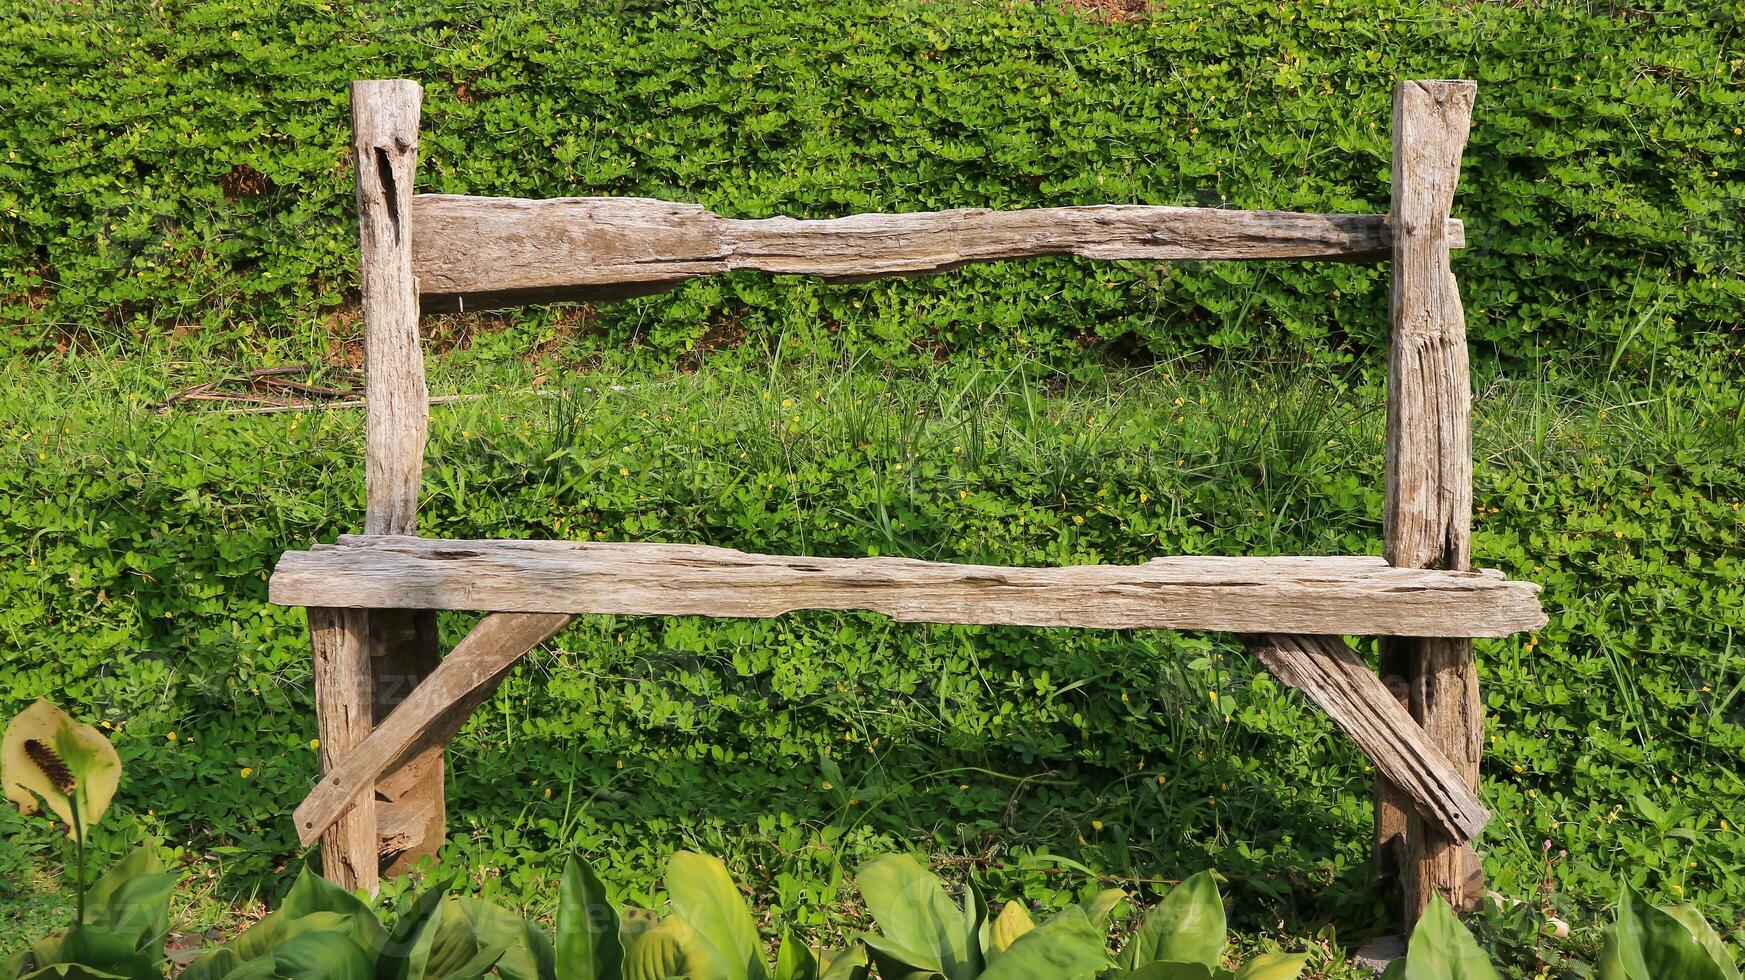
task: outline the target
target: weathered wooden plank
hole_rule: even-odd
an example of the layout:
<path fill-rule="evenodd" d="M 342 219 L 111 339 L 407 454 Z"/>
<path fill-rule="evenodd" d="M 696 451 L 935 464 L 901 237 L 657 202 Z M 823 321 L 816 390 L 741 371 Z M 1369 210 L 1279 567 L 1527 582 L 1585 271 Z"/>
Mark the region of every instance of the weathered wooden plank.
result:
<path fill-rule="evenodd" d="M 1365 662 L 1338 637 L 1299 635 L 1244 636 L 1246 647 L 1281 681 L 1311 698 L 1351 738 L 1384 776 L 1413 802 L 1419 815 L 1452 839 L 1465 842 L 1473 838 L 1487 823 L 1490 815 L 1455 764 L 1443 754 Z"/>
<path fill-rule="evenodd" d="M 802 609 L 868 610 L 907 622 L 1383 635 L 1505 635 L 1543 624 L 1535 584 L 1509 582 L 1496 573 L 1400 569 L 1376 557 L 1161 558 L 1140 565 L 1015 568 L 889 558 L 821 558 L 759 555 L 705 546 L 660 544 L 427 540 L 407 537 L 341 537 L 340 547 L 284 555 L 270 582 L 270 599 L 279 604 L 595 614 L 771 617 Z"/>
<path fill-rule="evenodd" d="M 1477 86 L 1469 81 L 1405 81 L 1395 86 L 1392 188 L 1394 217 L 1384 518 L 1385 555 L 1400 567 L 1462 569 L 1469 565 L 1472 494 L 1469 369 L 1464 314 L 1450 262 L 1446 231 Z M 1483 716 L 1470 641 L 1442 637 L 1390 642 L 1383 658 L 1382 672 L 1405 678 L 1413 715 L 1432 742 L 1453 762 L 1470 787 L 1478 784 Z M 1471 873 L 1478 860 L 1468 845 L 1414 814 L 1408 816 L 1403 874 L 1408 928 L 1437 893 L 1458 909 L 1472 908 L 1482 897 L 1482 882 L 1475 888 Z M 1383 807 L 1399 805 L 1384 794 Z"/>
<path fill-rule="evenodd" d="M 565 299 L 607 299 L 657 292 L 696 277 L 741 270 L 817 276 L 837 282 L 938 272 L 974 262 L 1059 255 L 1109 260 L 1250 259 L 1379 259 L 1387 257 L 1392 237 L 1385 216 L 1118 205 L 1002 211 L 971 209 L 901 214 L 864 214 L 825 220 L 724 218 L 700 206 L 636 198 L 570 198 L 539 200 L 419 194 L 413 201 L 413 265 L 428 311 L 481 308 Z M 1452 221 L 1446 232 L 1449 242 L 1463 241 L 1464 226 Z"/>
<path fill-rule="evenodd" d="M 313 651 L 313 684 L 323 772 L 332 771 L 366 739 L 372 728 L 371 672 L 367 635 L 370 614 L 367 610 L 313 607 L 306 610 Z M 375 889 L 378 878 L 378 842 L 377 817 L 373 799 L 367 799 L 336 814 L 320 845 L 324 876 L 347 890 Z"/>
<path fill-rule="evenodd" d="M 326 841 L 328 829 L 350 812 L 367 808 L 356 806 L 385 775 L 408 760 L 419 756 L 430 745 L 445 745 L 476 706 L 483 701 L 520 658 L 572 620 L 571 615 L 491 615 L 484 618 L 420 685 L 365 738 L 349 746 L 346 752 L 334 758 L 320 782 L 295 811 L 294 818 L 300 839 L 307 844 L 319 836 Z M 377 837 L 373 824 L 368 842 L 372 863 L 376 853 Z M 408 820 L 396 820 L 393 829 L 402 832 Z"/>

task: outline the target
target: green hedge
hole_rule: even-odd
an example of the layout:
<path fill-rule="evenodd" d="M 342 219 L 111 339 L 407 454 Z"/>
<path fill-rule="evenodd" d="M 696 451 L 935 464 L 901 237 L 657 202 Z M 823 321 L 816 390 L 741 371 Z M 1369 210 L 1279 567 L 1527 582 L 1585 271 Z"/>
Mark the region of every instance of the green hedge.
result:
<path fill-rule="evenodd" d="M 1575 355 L 1628 371 L 1711 355 L 1745 322 L 1745 70 L 1737 43 L 1745 21 L 1738 3 L 1642 4 L 1319 2 L 1167 3 L 1146 20 L 1112 25 L 1045 4 L 850 2 L 340 4 L 310 0 L 30 3 L 0 31 L 0 320 L 17 322 L 13 345 L 164 342 L 321 331 L 356 282 L 344 86 L 351 77 L 411 76 L 427 86 L 422 189 L 496 195 L 641 194 L 701 202 L 734 216 L 1113 202 L 1384 212 L 1388 205 L 1390 89 L 1398 77 L 1475 77 L 1481 89 L 1458 205 L 1474 245 L 1458 261 L 1478 349 L 1514 361 Z M 1087 344 L 1152 355 L 1285 336 L 1317 350 L 1365 350 L 1384 330 L 1385 279 L 1376 267 L 1317 265 L 1098 266 L 1061 261 L 853 289 L 727 280 L 604 311 L 594 323 L 605 344 L 641 343 L 668 363 L 722 323 L 804 337 L 840 333 L 886 358 L 1020 344 L 1073 362 Z"/>

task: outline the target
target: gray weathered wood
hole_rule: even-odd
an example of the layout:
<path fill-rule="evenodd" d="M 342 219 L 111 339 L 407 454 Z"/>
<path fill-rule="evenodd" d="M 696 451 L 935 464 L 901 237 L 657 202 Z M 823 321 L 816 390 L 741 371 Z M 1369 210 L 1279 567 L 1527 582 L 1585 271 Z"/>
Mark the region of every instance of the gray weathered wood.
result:
<path fill-rule="evenodd" d="M 413 268 L 412 202 L 417 159 L 421 88 L 415 81 L 353 81 L 351 88 L 353 133 L 360 232 L 367 405 L 366 478 L 366 532 L 377 534 L 408 534 L 414 528 L 429 407 L 418 328 L 420 310 Z"/>
<path fill-rule="evenodd" d="M 359 225 L 366 378 L 365 529 L 373 533 L 408 534 L 414 532 L 427 425 L 428 401 L 420 339 L 418 289 L 412 270 L 413 242 L 411 208 L 416 174 L 422 93 L 416 82 L 398 81 L 355 81 L 351 88 L 354 162 Z M 396 874 L 439 846 L 443 830 L 444 774 L 442 747 L 436 746 L 396 771 L 368 797 L 373 808 L 378 797 L 394 818 L 393 841 L 381 854 L 393 854 L 383 870 Z M 374 718 L 383 718 L 440 659 L 434 614 L 417 610 L 381 610 L 370 613 L 367 630 Z M 412 844 L 407 815 L 423 814 L 427 821 Z"/>
<path fill-rule="evenodd" d="M 1469 81 L 1405 81 L 1395 86 L 1392 188 L 1394 225 L 1390 327 L 1384 550 L 1390 563 L 1405 568 L 1463 569 L 1469 566 L 1472 465 L 1469 416 L 1471 395 L 1464 315 L 1451 265 L 1446 231 L 1477 86 Z M 1482 714 L 1471 642 L 1443 637 L 1389 643 L 1381 669 L 1405 678 L 1415 719 L 1471 786 L 1478 786 Z M 1477 861 L 1469 846 L 1413 814 L 1407 817 L 1403 879 L 1408 927 L 1438 893 L 1457 909 L 1471 908 L 1482 896 L 1482 886 L 1474 893 L 1471 872 Z M 1399 804 L 1383 793 L 1383 808 Z"/>
<path fill-rule="evenodd" d="M 313 650 L 313 683 L 323 771 L 332 771 L 367 739 L 372 727 L 371 671 L 367 634 L 370 613 L 366 610 L 312 607 L 306 611 Z M 374 799 L 367 798 L 335 815 L 329 831 L 320 838 L 323 872 L 328 879 L 348 890 L 376 889 L 378 872 L 378 830 Z"/>
<path fill-rule="evenodd" d="M 1094 259 L 1385 259 L 1392 239 L 1384 216 L 1120 205 L 1001 211 L 973 209 L 897 214 L 864 214 L 825 220 L 723 218 L 701 206 L 635 198 L 573 198 L 534 200 L 420 194 L 413 200 L 414 266 L 427 310 L 474 309 L 560 299 L 607 299 L 667 290 L 691 278 L 738 270 L 819 276 L 836 282 L 937 272 L 973 262 L 1071 254 Z M 1456 221 L 1445 230 L 1448 241 L 1462 241 L 1465 229 Z"/>
<path fill-rule="evenodd" d="M 1468 841 L 1489 821 L 1489 814 L 1454 763 L 1445 757 L 1366 663 L 1337 636 L 1269 635 L 1243 637 L 1248 649 L 1280 680 L 1309 697 L 1355 742 L 1382 775 L 1404 791 L 1421 816 L 1454 840 Z"/>
<path fill-rule="evenodd" d="M 1544 624 L 1535 584 L 1506 581 L 1499 573 L 1399 569 L 1366 557 L 1161 558 L 1137 566 L 997 567 L 891 558 L 820 558 L 759 555 L 706 546 L 659 544 L 430 540 L 406 537 L 345 536 L 337 546 L 284 554 L 270 581 L 270 598 L 278 604 L 607 614 L 771 617 L 802 609 L 868 610 L 909 622 L 1385 635 L 1505 635 Z"/>
<path fill-rule="evenodd" d="M 306 845 L 320 835 L 325 842 L 332 827 L 348 813 L 364 808 L 356 806 L 388 772 L 421 754 L 429 746 L 444 746 L 464 721 L 521 657 L 571 621 L 572 616 L 556 615 L 487 615 L 416 689 L 366 736 L 334 760 L 322 779 L 295 811 L 294 819 L 300 838 Z M 376 853 L 377 835 L 372 824 L 369 845 L 372 862 Z M 389 828 L 399 832 L 407 823 L 416 824 L 416 817 Z"/>

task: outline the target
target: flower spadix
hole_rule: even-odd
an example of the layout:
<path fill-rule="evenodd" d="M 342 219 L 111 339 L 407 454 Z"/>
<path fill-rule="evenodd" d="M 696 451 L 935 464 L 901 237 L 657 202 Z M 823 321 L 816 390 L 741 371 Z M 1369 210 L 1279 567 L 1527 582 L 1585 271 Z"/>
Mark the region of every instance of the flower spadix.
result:
<path fill-rule="evenodd" d="M 69 836 L 74 836 L 74 800 L 78 805 L 79 825 L 87 830 L 99 821 L 109 806 L 119 782 L 121 767 L 115 748 L 94 727 L 78 723 L 52 703 L 40 699 L 10 722 L 0 743 L 0 782 L 6 798 L 27 815 L 37 814 L 44 803 L 66 825 Z"/>

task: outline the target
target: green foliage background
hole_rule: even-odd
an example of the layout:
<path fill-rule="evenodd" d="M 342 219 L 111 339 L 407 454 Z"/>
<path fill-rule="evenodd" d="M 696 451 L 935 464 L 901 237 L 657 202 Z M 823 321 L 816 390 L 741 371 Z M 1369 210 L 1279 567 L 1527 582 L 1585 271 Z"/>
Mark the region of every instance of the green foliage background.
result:
<path fill-rule="evenodd" d="M 1125 201 L 1385 212 L 1391 82 L 1402 77 L 1476 77 L 1481 93 L 1457 207 L 1473 246 L 1457 258 L 1480 378 L 1477 562 L 1544 583 L 1552 624 L 1541 636 L 1479 644 L 1491 721 L 1484 794 L 1499 816 L 1484 844 L 1493 887 L 1526 898 L 1545 882 L 1578 905 L 1610 899 L 1612 876 L 1727 919 L 1744 906 L 1745 687 L 1740 348 L 1745 305 L 1745 96 L 1740 4 L 1176 3 L 1120 25 L 1029 4 L 827 2 L 693 4 L 156 2 L 14 3 L 0 34 L 0 337 L 0 711 L 44 694 L 116 726 L 134 829 L 218 862 L 227 888 L 267 882 L 297 853 L 286 815 L 314 777 L 306 640 L 299 612 L 265 605 L 265 574 L 280 551 L 359 526 L 362 434 L 355 416 L 155 416 L 149 404 L 226 366 L 346 355 L 358 333 L 344 83 L 352 77 L 416 77 L 427 86 L 421 190 L 511 195 L 637 194 L 697 201 L 736 216 Z M 1047 259 L 853 287 L 735 275 L 607 308 L 431 320 L 434 389 L 488 395 L 435 418 L 424 533 L 698 541 L 750 549 L 1036 563 L 1139 560 L 1168 553 L 1373 553 L 1379 549 L 1379 345 L 1385 333 L 1386 269 L 1361 265 L 1101 264 Z M 1142 881 L 1218 865 L 1252 926 L 1371 928 L 1380 918 L 1367 863 L 1368 776 L 1356 751 L 1222 637 L 894 626 L 873 616 L 815 614 L 762 623 L 596 619 L 570 630 L 515 677 L 455 746 L 450 859 L 513 892 L 552 878 L 556 847 L 582 846 L 632 900 L 651 900 L 660 858 L 680 843 L 726 853 L 774 911 L 829 928 L 845 864 L 896 842 L 993 857 L 1036 902 L 1064 902 L 1074 862 Z M 518 396 L 538 376 L 561 397 Z"/>
<path fill-rule="evenodd" d="M 639 194 L 699 202 L 734 216 L 1118 202 L 1386 212 L 1391 86 L 1400 77 L 1472 77 L 1482 86 L 1459 204 L 1475 246 L 1459 263 L 1478 350 L 1516 361 L 1542 346 L 1646 366 L 1664 351 L 1705 352 L 1744 318 L 1745 101 L 1738 3 L 1656 3 L 1617 12 L 1589 4 L 1169 3 L 1143 23 L 1113 25 L 1028 4 L 850 2 L 754 4 L 413 3 L 181 2 L 25 3 L 0 34 L 0 120 L 1 316 L 21 324 L 15 344 L 69 336 L 136 344 L 176 329 L 285 333 L 338 304 L 354 282 L 345 82 L 352 77 L 413 77 L 427 86 L 420 185 L 425 191 L 506 195 Z M 1011 332 L 1070 361 L 1082 342 L 1121 343 L 1163 353 L 1196 347 L 1237 348 L 1281 334 L 1335 349 L 1372 346 L 1382 336 L 1385 277 L 1376 266 L 1242 264 L 1097 268 L 1061 263 L 994 268 L 866 291 L 728 281 L 602 314 L 603 336 L 675 353 L 695 343 L 713 317 L 808 338 L 829 326 L 887 358 L 920 346 L 962 349 Z"/>

